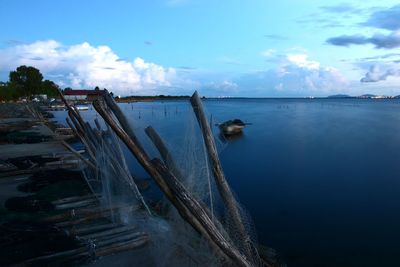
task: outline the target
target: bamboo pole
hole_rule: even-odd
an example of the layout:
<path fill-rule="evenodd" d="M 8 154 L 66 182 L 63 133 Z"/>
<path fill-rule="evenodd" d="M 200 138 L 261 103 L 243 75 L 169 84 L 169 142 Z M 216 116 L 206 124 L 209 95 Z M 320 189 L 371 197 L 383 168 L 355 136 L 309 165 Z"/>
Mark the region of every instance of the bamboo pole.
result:
<path fill-rule="evenodd" d="M 229 185 L 226 181 L 218 155 L 215 143 L 210 126 L 206 118 L 203 106 L 197 91 L 192 96 L 190 100 L 194 112 L 198 121 L 210 160 L 211 165 L 215 180 L 223 201 L 226 206 L 237 229 L 240 236 L 240 240 L 245 243 L 245 255 L 251 260 L 254 256 L 255 253 L 258 257 L 257 249 L 253 245 L 242 220 L 242 216 L 240 212 L 235 199 Z"/>

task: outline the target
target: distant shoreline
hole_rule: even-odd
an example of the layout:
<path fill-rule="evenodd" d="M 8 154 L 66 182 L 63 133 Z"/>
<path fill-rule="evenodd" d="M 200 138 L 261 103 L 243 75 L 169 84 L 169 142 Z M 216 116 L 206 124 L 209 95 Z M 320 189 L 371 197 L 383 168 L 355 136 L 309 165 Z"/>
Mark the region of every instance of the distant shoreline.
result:
<path fill-rule="evenodd" d="M 344 100 L 348 99 L 355 100 L 353 99 L 368 100 L 395 100 L 400 99 L 400 96 L 377 96 L 373 95 L 351 96 L 335 96 L 317 97 L 259 97 L 202 97 L 203 100 L 340 100 Z M 131 96 L 127 97 L 115 97 L 116 102 L 121 103 L 148 102 L 159 101 L 166 101 L 189 100 L 191 96 Z M 22 103 L 33 102 L 25 99 L 25 101 L 18 100 L 16 101 L 0 101 L 0 105 L 8 103 Z M 75 103 L 88 104 L 92 101 L 84 100 L 74 100 Z M 59 98 L 57 101 L 60 102 Z"/>
<path fill-rule="evenodd" d="M 371 99 L 375 100 L 390 99 L 400 99 L 400 96 L 386 96 L 365 95 L 361 96 L 337 96 L 315 97 L 202 97 L 202 99 L 207 100 L 245 100 L 249 99 L 250 100 L 255 99 L 253 100 L 264 99 Z M 128 97 L 115 98 L 118 103 L 142 102 L 160 101 L 177 100 L 186 100 L 190 99 L 190 96 L 132 96 Z"/>

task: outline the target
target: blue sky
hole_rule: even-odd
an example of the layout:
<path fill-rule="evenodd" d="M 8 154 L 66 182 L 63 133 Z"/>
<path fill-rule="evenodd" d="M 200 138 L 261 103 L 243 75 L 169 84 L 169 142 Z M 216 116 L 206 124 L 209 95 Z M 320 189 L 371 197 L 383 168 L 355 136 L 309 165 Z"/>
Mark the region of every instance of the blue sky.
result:
<path fill-rule="evenodd" d="M 234 0 L 209 1 L 205 0 L 109 1 L 26 1 L 0 0 L 0 71 L 0 80 L 6 81 L 9 71 L 22 64 L 38 67 L 46 78 L 56 81 L 61 87 L 88 88 L 96 86 L 105 87 L 121 95 L 138 94 L 189 94 L 195 90 L 206 96 L 283 96 L 323 96 L 340 93 L 355 95 L 366 93 L 393 95 L 400 94 L 400 5 L 394 1 L 345 1 L 341 2 L 301 0 L 262 1 L 258 0 L 240 1 Z"/>

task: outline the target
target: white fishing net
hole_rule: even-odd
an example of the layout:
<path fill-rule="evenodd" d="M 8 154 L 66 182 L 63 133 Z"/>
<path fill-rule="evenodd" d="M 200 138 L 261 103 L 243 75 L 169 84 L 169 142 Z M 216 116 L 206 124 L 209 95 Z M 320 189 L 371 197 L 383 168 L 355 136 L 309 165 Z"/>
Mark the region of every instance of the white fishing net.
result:
<path fill-rule="evenodd" d="M 94 144 L 95 150 L 97 171 L 86 167 L 85 176 L 93 192 L 99 195 L 101 204 L 111 209 L 115 207 L 127 206 L 138 207 L 135 211 L 128 214 L 120 211 L 112 216 L 112 220 L 129 224 L 139 224 L 140 229 L 150 234 L 151 243 L 146 256 L 157 260 L 149 261 L 149 265 L 160 266 L 221 266 L 226 264 L 214 251 L 206 240 L 183 219 L 173 205 L 162 195 L 158 193 L 158 202 L 154 200 L 154 196 L 147 196 L 146 192 L 142 193 L 135 182 L 135 178 L 149 178 L 141 166 L 132 157 L 116 135 L 109 128 L 104 128 L 98 143 Z M 257 251 L 257 241 L 251 218 L 242 206 L 236 201 L 249 241 L 245 242 L 241 233 L 223 202 L 217 187 L 204 140 L 195 115 L 189 101 L 157 102 L 145 104 L 119 104 L 147 154 L 152 158 L 156 157 L 162 159 L 161 155 L 145 132 L 145 128 L 151 125 L 162 139 L 170 154 L 165 160 L 165 164 L 193 197 L 204 205 L 214 223 L 228 241 L 232 242 L 247 259 L 255 266 L 261 265 Z M 215 115 L 207 114 L 219 153 L 227 146 L 227 141 L 221 138 L 218 128 L 214 124 L 219 121 Z M 154 203 L 161 203 L 161 209 L 156 209 Z M 247 255 L 249 246 L 251 247 L 251 255 Z M 150 186 L 157 186 L 153 182 Z"/>

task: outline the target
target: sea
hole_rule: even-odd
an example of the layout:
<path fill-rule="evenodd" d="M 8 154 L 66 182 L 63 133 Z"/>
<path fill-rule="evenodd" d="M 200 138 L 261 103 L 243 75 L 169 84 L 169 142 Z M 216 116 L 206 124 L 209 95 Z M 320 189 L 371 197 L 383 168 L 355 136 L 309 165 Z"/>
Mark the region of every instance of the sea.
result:
<path fill-rule="evenodd" d="M 220 158 L 227 179 L 240 202 L 247 210 L 253 220 L 259 243 L 275 249 L 290 266 L 400 266 L 400 99 L 328 99 L 207 99 L 203 101 L 214 132 L 218 131 L 217 124 L 230 119 L 240 119 L 248 124 L 241 135 L 234 138 L 226 138 L 216 135 Z M 187 134 L 185 127 L 193 115 L 187 100 L 170 100 L 119 104 L 137 130 L 142 130 L 150 124 L 167 138 L 178 139 Z M 92 120 L 97 116 L 94 109 L 80 112 L 86 120 Z M 65 123 L 66 112 L 54 112 L 57 122 Z"/>

